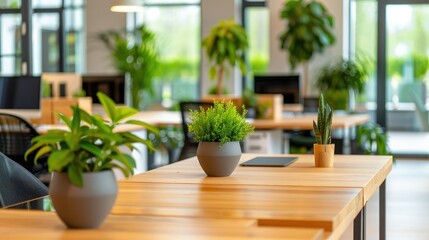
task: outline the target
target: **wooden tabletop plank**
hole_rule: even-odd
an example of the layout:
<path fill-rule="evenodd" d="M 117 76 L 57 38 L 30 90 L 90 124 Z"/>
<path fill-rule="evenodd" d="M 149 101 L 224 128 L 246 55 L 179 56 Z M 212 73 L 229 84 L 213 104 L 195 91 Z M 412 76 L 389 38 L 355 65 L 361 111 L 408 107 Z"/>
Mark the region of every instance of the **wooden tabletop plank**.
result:
<path fill-rule="evenodd" d="M 246 219 L 257 219 L 260 226 L 269 226 L 321 228 L 328 232 L 336 231 L 339 226 L 343 223 L 348 226 L 363 207 L 363 192 L 357 188 L 333 188 L 307 187 L 240 185 L 222 185 L 212 184 L 208 185 L 192 184 L 151 183 L 119 182 L 120 191 L 117 200 L 111 214 L 123 214 L 170 217 Z"/>
<path fill-rule="evenodd" d="M 54 212 L 15 210 L 0 210 L 0 231 L 1 239 L 12 239 L 17 240 L 26 239 L 59 239 L 63 240 L 74 239 L 167 239 L 225 239 L 237 240 L 253 238 L 254 239 L 275 239 L 318 240 L 324 238 L 323 229 L 297 228 L 258 227 L 255 220 L 223 219 L 170 218 L 141 216 L 119 215 L 109 215 L 105 222 L 97 229 L 67 229 Z M 325 236 L 330 234 L 326 232 Z"/>
<path fill-rule="evenodd" d="M 137 175 L 131 177 L 122 181 L 135 182 L 183 183 L 214 184 L 241 185 L 263 185 L 268 186 L 272 185 L 283 186 L 310 186 L 364 188 L 364 201 L 367 202 L 386 178 L 392 167 L 392 156 L 346 155 L 335 155 L 334 168 L 318 168 L 314 167 L 314 155 L 284 155 L 250 154 L 242 154 L 241 163 L 257 156 L 295 156 L 299 159 L 287 167 L 246 167 L 238 166 L 230 177 L 207 177 L 199 165 L 198 161 L 195 157 Z"/>

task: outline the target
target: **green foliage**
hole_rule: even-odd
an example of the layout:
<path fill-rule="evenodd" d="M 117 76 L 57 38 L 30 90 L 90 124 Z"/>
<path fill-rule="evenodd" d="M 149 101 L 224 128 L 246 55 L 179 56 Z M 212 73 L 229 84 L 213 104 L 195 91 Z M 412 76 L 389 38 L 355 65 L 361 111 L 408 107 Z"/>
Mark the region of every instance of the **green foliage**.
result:
<path fill-rule="evenodd" d="M 198 79 L 199 69 L 199 60 L 194 60 L 178 58 L 179 59 L 161 60 L 160 64 L 163 70 L 160 73 L 160 80 L 167 82 L 173 82 L 179 79 Z"/>
<path fill-rule="evenodd" d="M 156 39 L 154 33 L 149 30 L 145 25 L 143 25 L 135 30 L 132 36 L 123 31 L 108 31 L 97 34 L 97 38 L 102 41 L 111 52 L 115 67 L 122 73 L 129 73 L 131 80 L 131 84 L 130 88 L 132 107 L 139 109 L 143 108 L 141 101 L 141 97 L 146 91 L 152 98 L 154 94 L 153 85 L 153 78 L 158 75 L 159 67 L 159 55 L 156 44 Z"/>
<path fill-rule="evenodd" d="M 362 147 L 366 154 L 370 154 L 372 155 L 376 154 L 381 155 L 387 155 L 392 154 L 388 148 L 387 143 L 387 137 L 386 133 L 383 128 L 379 125 L 373 122 L 368 123 L 364 124 L 357 127 L 357 140 L 358 146 Z"/>
<path fill-rule="evenodd" d="M 323 66 L 318 77 L 316 81 L 316 85 L 320 90 L 322 92 L 329 90 L 347 90 L 352 89 L 360 93 L 364 92 L 365 83 L 368 77 L 368 73 L 364 67 L 357 61 L 341 59 L 332 65 L 330 64 Z"/>
<path fill-rule="evenodd" d="M 329 14 L 324 6 L 320 3 L 314 0 L 307 2 L 303 0 L 290 0 L 285 2 L 284 6 L 281 12 L 281 18 L 287 21 L 287 29 L 280 35 L 281 48 L 289 52 L 289 62 L 294 70 L 297 64 L 310 60 L 315 53 L 322 52 L 327 47 L 334 44 L 335 40 L 335 37 L 333 33 L 334 20 L 333 16 Z"/>
<path fill-rule="evenodd" d="M 191 122 L 188 126 L 190 132 L 194 134 L 194 140 L 197 142 L 219 142 L 221 146 L 228 142 L 241 141 L 255 129 L 251 124 L 245 121 L 246 110 L 243 105 L 243 110 L 241 114 L 239 114 L 234 104 L 230 101 L 226 103 L 223 101 L 218 101 L 214 100 L 214 105 L 206 110 L 201 107 L 199 111 L 191 110 L 190 113 L 190 118 Z"/>
<path fill-rule="evenodd" d="M 390 58 L 388 61 L 387 75 L 388 75 L 390 79 L 396 76 L 404 76 L 403 72 L 407 65 L 412 66 L 413 71 L 413 75 L 412 77 L 416 80 L 423 80 L 426 74 L 429 69 L 429 59 L 426 55 L 419 53 L 413 53 L 411 56 L 407 57 Z"/>
<path fill-rule="evenodd" d="M 133 151 L 134 148 L 133 143 L 141 143 L 147 146 L 149 149 L 154 150 L 152 143 L 137 136 L 129 132 L 119 132 L 115 131 L 116 127 L 126 124 L 139 125 L 155 133 L 159 132 L 156 128 L 144 122 L 136 120 L 128 120 L 126 119 L 137 113 L 137 110 L 129 107 L 117 107 L 113 101 L 100 91 L 97 95 L 108 117 L 104 118 L 99 115 L 91 115 L 77 106 L 72 106 L 73 116 L 70 120 L 61 113 L 57 115 L 67 126 L 67 130 L 50 130 L 44 135 L 39 136 L 32 139 L 33 146 L 25 153 L 25 158 L 32 152 L 37 152 L 35 158 L 35 162 L 44 155 L 49 154 L 48 163 L 49 171 L 62 172 L 67 172 L 70 182 L 75 185 L 81 187 L 83 186 L 83 172 L 96 172 L 114 168 L 119 168 L 126 177 L 132 174 L 136 164 L 134 159 L 130 154 L 124 153 L 119 148 L 123 146 Z"/>
<path fill-rule="evenodd" d="M 244 59 L 245 52 L 248 47 L 248 39 L 246 33 L 243 28 L 232 20 L 225 21 L 221 20 L 220 23 L 212 28 L 210 34 L 203 39 L 202 45 L 210 61 L 211 61 L 210 74 L 211 79 L 218 77 L 218 84 L 222 85 L 222 75 L 225 69 L 225 65 L 228 64 L 232 66 L 238 65 L 242 73 L 245 74 L 246 69 Z M 221 88 L 221 86 L 217 88 Z"/>
<path fill-rule="evenodd" d="M 249 88 L 246 88 L 243 92 L 242 96 L 242 100 L 245 107 L 250 108 L 256 108 L 259 102 L 257 97 L 253 90 Z"/>
<path fill-rule="evenodd" d="M 73 91 L 73 97 L 77 98 L 80 97 L 85 97 L 86 95 L 86 94 L 85 90 L 81 89 L 78 90 L 77 89 L 74 93 Z"/>
<path fill-rule="evenodd" d="M 218 86 L 216 85 L 211 87 L 210 87 L 208 91 L 208 94 L 210 94 L 214 95 L 218 93 Z M 228 89 L 225 87 L 223 87 L 223 89 L 222 94 L 226 94 L 225 95 L 229 93 Z"/>
<path fill-rule="evenodd" d="M 326 104 L 324 99 L 323 94 L 321 94 L 319 100 L 317 123 L 313 120 L 313 131 L 315 135 L 316 142 L 319 144 L 330 144 L 331 142 L 331 128 L 332 124 L 333 112 L 331 108 L 327 102 Z"/>
<path fill-rule="evenodd" d="M 51 90 L 50 85 L 47 81 L 43 80 L 42 81 L 42 86 L 41 84 L 42 91 L 41 89 L 42 93 L 42 97 L 47 98 L 51 97 Z"/>

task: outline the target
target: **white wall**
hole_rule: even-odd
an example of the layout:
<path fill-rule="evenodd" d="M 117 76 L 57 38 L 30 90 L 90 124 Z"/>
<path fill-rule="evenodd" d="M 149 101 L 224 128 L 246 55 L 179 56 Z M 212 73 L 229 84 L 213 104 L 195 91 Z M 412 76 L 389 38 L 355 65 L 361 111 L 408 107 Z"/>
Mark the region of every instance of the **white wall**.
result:
<path fill-rule="evenodd" d="M 94 38 L 95 34 L 103 31 L 115 29 L 124 29 L 126 25 L 126 13 L 115 13 L 110 11 L 110 6 L 113 1 L 111 0 L 87 0 L 86 3 L 86 74 L 114 74 L 116 71 L 113 65 L 108 51 L 100 41 Z"/>
<path fill-rule="evenodd" d="M 348 29 L 347 25 L 343 27 L 343 14 L 347 14 L 347 11 L 343 12 L 347 0 L 318 0 L 326 6 L 328 10 L 335 18 L 335 22 L 334 33 L 336 37 L 336 43 L 324 51 L 323 54 L 316 54 L 309 63 L 309 81 L 305 82 L 303 80 L 303 69 L 301 64 L 292 72 L 300 74 L 303 87 L 303 92 L 304 96 L 318 95 L 318 91 L 314 86 L 314 82 L 320 67 L 332 60 L 339 58 L 344 55 L 343 52 L 348 51 L 346 47 L 347 43 L 343 38 L 343 28 Z M 285 23 L 280 18 L 280 12 L 284 4 L 285 0 L 268 0 L 268 5 L 270 13 L 270 52 L 269 73 L 292 73 L 291 69 L 287 60 L 287 53 L 281 50 L 279 40 L 280 33 L 284 31 L 285 27 Z M 348 19 L 348 17 L 344 18 L 344 19 Z"/>

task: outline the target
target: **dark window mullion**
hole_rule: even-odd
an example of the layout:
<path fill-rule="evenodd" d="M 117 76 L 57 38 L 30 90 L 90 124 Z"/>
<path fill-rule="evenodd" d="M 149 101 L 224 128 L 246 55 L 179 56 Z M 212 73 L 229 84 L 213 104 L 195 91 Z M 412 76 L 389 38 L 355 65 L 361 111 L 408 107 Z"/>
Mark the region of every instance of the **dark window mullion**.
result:
<path fill-rule="evenodd" d="M 22 75 L 31 75 L 32 73 L 32 50 L 31 46 L 32 26 L 32 12 L 33 14 L 32 7 L 32 0 L 22 0 L 21 11 L 21 26 L 25 22 L 25 34 L 22 34 L 22 32 L 23 28 L 21 27 L 21 44 L 22 44 L 21 49 L 21 54 L 22 58 L 21 60 L 21 64 L 26 64 L 26 72 L 22 72 Z M 22 65 L 21 67 L 21 72 L 22 70 Z"/>

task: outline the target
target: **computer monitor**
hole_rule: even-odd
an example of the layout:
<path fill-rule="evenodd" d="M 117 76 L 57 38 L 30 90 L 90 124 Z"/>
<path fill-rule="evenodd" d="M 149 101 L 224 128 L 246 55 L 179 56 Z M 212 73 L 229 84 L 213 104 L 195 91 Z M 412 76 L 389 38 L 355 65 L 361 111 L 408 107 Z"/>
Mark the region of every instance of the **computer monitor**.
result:
<path fill-rule="evenodd" d="M 300 81 L 299 75 L 255 75 L 254 78 L 254 89 L 255 93 L 264 94 L 283 94 L 283 100 L 284 104 L 301 104 L 302 102 L 301 96 Z"/>
<path fill-rule="evenodd" d="M 41 95 L 41 80 L 40 76 L 12 76 L 8 77 L 4 76 L 0 76 L 0 109 L 40 109 Z"/>

